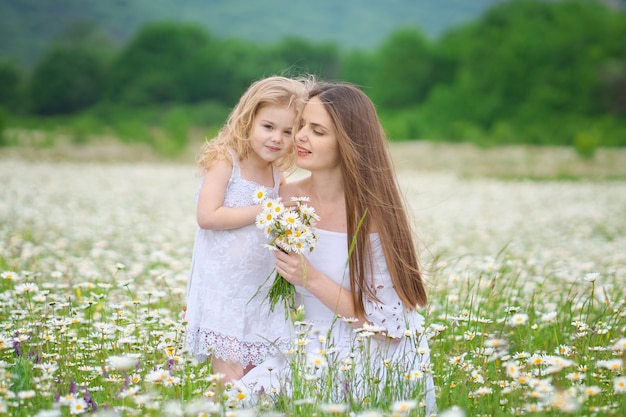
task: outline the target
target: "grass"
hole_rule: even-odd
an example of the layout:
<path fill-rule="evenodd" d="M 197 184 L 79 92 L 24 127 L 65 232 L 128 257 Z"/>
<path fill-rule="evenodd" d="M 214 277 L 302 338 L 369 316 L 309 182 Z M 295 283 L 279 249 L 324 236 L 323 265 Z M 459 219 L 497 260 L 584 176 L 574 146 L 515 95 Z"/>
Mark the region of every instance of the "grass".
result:
<path fill-rule="evenodd" d="M 423 416 L 420 400 L 401 375 L 367 397 L 332 398 L 319 381 L 307 378 L 307 358 L 300 356 L 299 396 L 266 397 L 256 409 L 245 408 L 246 395 L 221 392 L 209 367 L 190 358 L 183 349 L 184 325 L 181 316 L 195 227 L 193 197 L 197 183 L 192 150 L 173 161 L 109 142 L 98 151 L 86 147 L 0 148 L 0 181 L 3 185 L 0 214 L 0 415 L 45 416 L 90 413 L 131 416 L 213 415 L 360 416 Z M 426 318 L 439 408 L 442 415 L 493 416 L 621 416 L 626 414 L 626 293 L 623 284 L 626 280 L 626 193 L 621 150 L 600 151 L 592 161 L 578 160 L 569 150 L 524 148 L 488 149 L 417 142 L 393 145 L 400 183 L 413 210 L 428 280 L 430 304 L 421 311 Z M 339 375 L 340 369 L 327 369 L 328 374 Z"/>

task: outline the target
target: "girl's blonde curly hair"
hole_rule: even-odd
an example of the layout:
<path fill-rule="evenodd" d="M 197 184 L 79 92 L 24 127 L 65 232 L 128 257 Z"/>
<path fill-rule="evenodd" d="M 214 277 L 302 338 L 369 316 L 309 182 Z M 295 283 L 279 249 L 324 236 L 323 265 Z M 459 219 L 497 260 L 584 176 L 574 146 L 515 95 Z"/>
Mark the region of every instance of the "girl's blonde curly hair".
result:
<path fill-rule="evenodd" d="M 252 150 L 248 137 L 255 117 L 260 108 L 267 105 L 282 105 L 286 107 L 292 107 L 298 116 L 301 111 L 311 82 L 311 78 L 294 79 L 281 76 L 271 76 L 255 82 L 248 88 L 230 114 L 225 124 L 214 139 L 205 142 L 198 159 L 198 165 L 202 171 L 206 171 L 217 161 L 226 161 L 232 164 L 230 151 L 234 152 L 240 160 L 245 158 Z M 295 160 L 295 152 L 290 152 L 289 154 L 277 160 L 275 164 L 281 170 L 288 171 L 293 169 Z M 293 132 L 296 132 L 297 116 L 294 120 Z"/>

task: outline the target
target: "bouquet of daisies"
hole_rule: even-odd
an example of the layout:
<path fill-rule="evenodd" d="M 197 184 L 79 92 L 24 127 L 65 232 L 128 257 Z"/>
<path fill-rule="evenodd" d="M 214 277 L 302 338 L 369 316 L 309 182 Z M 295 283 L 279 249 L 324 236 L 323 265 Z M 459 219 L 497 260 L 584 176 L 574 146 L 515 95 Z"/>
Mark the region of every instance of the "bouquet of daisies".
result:
<path fill-rule="evenodd" d="M 255 202 L 262 204 L 264 209 L 256 216 L 256 226 L 262 230 L 270 242 L 264 246 L 272 250 L 280 250 L 287 252 L 305 253 L 313 251 L 317 244 L 317 238 L 314 231 L 314 227 L 319 219 L 313 207 L 308 205 L 309 197 L 291 197 L 291 206 L 286 206 L 280 198 L 273 199 L 267 197 L 266 188 L 259 188 L 255 195 Z M 270 304 L 270 311 L 274 310 L 276 304 L 280 301 L 284 303 L 287 315 L 294 307 L 295 287 L 276 272 L 273 282 L 266 297 Z"/>

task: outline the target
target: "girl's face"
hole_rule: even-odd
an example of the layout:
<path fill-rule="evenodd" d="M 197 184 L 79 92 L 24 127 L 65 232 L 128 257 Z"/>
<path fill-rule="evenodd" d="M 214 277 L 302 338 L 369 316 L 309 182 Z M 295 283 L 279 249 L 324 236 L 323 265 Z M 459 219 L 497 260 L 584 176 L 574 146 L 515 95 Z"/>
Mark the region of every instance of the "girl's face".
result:
<path fill-rule="evenodd" d="M 279 105 L 265 105 L 258 109 L 253 121 L 249 134 L 250 145 L 256 156 L 266 162 L 273 162 L 286 155 L 291 151 L 293 144 L 293 126 L 296 115 L 295 109 L 291 107 L 286 107 Z"/>
<path fill-rule="evenodd" d="M 296 135 L 297 163 L 298 167 L 306 169 L 310 171 L 316 170 L 337 168 L 340 164 L 337 138 L 333 123 L 326 109 L 318 97 L 313 97 L 307 103 L 303 111 L 299 124 L 299 129 Z"/>

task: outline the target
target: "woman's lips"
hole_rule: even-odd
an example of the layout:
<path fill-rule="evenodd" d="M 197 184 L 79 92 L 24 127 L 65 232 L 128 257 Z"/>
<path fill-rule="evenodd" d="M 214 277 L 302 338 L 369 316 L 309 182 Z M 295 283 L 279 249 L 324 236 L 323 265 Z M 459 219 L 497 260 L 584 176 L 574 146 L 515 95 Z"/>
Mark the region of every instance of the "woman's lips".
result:
<path fill-rule="evenodd" d="M 310 152 L 308 149 L 298 146 L 297 149 L 298 156 L 305 156 L 309 154 L 311 154 L 311 150 Z"/>

